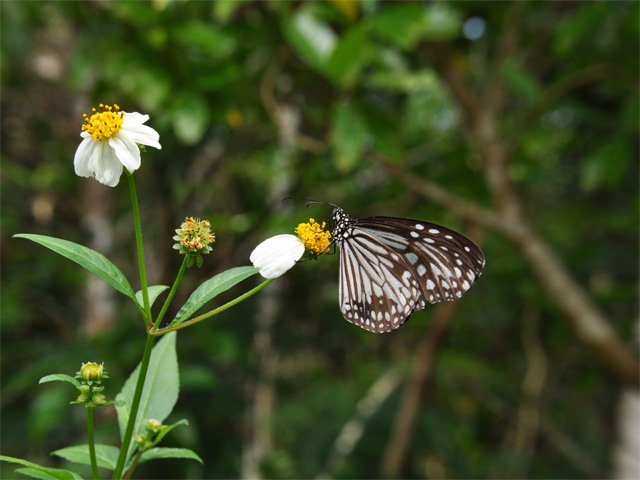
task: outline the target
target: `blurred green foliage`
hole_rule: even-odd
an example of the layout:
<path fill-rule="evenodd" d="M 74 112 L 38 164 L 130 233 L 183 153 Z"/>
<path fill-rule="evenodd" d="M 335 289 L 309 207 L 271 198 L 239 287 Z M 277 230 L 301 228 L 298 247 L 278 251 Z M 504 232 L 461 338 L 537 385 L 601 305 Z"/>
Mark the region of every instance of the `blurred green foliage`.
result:
<path fill-rule="evenodd" d="M 434 68 L 429 43 L 445 44 L 458 73 L 480 93 L 496 78 L 504 80 L 508 95 L 499 130 L 514 152 L 509 170 L 533 223 L 626 341 L 637 337 L 638 195 L 638 2 L 525 2 L 515 18 L 508 13 L 515 7 L 499 2 L 383 2 L 378 0 L 313 2 L 181 1 L 157 0 L 150 2 L 1 2 L 2 144 L 2 453 L 60 467 L 47 452 L 85 441 L 83 414 L 57 386 L 37 386 L 38 378 L 51 372 L 75 372 L 83 361 L 104 362 L 111 376 L 104 393 L 113 397 L 138 362 L 144 345 L 143 327 L 134 308 L 114 296 L 114 322 L 102 331 L 86 332 L 86 276 L 80 268 L 46 250 L 10 235 L 21 232 L 50 235 L 89 245 L 88 216 L 95 214 L 88 180 L 74 176 L 72 162 L 84 114 L 100 102 L 151 115 L 148 124 L 160 132 L 162 151 L 149 149 L 136 176 L 152 283 L 170 285 L 181 261 L 171 248 L 173 231 L 187 215 L 210 219 L 218 240 L 201 270 L 189 270 L 174 305 L 181 305 L 196 286 L 219 271 L 248 264 L 251 248 L 272 233 L 292 233 L 298 222 L 328 217 L 328 208 L 278 203 L 287 194 L 339 203 L 356 217 L 387 215 L 422 218 L 463 231 L 474 229 L 444 208 L 426 201 L 387 173 L 376 159 L 382 156 L 416 177 L 424 177 L 483 206 L 491 203 L 461 109 Z M 531 478 L 580 478 L 608 473 L 616 439 L 614 418 L 619 383 L 582 342 L 532 274 L 516 248 L 498 234 L 487 230 L 479 237 L 488 262 L 484 276 L 459 303 L 455 319 L 436 356 L 402 477 L 494 478 L 517 471 Z M 279 313 L 271 334 L 276 356 L 273 383 L 276 399 L 271 428 L 274 444 L 261 469 L 268 478 L 312 478 L 324 469 L 332 443 L 368 388 L 390 367 L 409 373 L 417 346 L 427 332 L 436 307 L 417 313 L 401 330 L 378 337 L 344 322 L 337 307 L 337 255 L 299 265 L 278 281 Z M 189 419 L 189 427 L 173 430 L 166 445 L 193 449 L 206 464 L 165 460 L 142 465 L 139 478 L 230 478 L 240 476 L 253 381 L 261 375 L 253 350 L 261 300 L 254 298 L 178 335 L 181 392 L 174 416 Z M 527 365 L 522 329 L 533 317 L 549 369 L 539 405 L 542 418 L 554 425 L 570 445 L 596 466 L 567 458 L 549 436 L 540 433 L 532 450 L 515 456 L 507 445 L 522 397 L 521 386 Z M 370 417 L 362 437 L 336 477 L 376 478 L 400 404 L 401 387 Z M 113 246 L 107 256 L 132 280 L 138 276 L 125 180 L 103 196 Z M 114 444 L 118 437 L 114 413 L 105 410 L 97 421 L 97 442 Z M 516 20 L 516 48 L 509 58 L 499 59 L 505 29 Z M 474 41 L 462 35 L 470 18 L 483 18 L 486 30 Z M 0 465 L 3 479 L 14 467 Z"/>

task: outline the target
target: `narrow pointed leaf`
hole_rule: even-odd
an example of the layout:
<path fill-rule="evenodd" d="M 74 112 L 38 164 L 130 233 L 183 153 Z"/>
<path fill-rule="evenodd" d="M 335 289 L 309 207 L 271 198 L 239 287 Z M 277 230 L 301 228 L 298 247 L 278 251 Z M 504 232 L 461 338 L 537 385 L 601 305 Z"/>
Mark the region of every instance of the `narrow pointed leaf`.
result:
<path fill-rule="evenodd" d="M 150 460 L 166 458 L 174 458 L 193 459 L 203 464 L 203 462 L 197 454 L 191 450 L 183 448 L 153 448 L 144 452 L 141 456 L 139 463 L 143 463 Z"/>
<path fill-rule="evenodd" d="M 161 293 L 170 287 L 162 285 L 158 285 L 156 286 L 152 286 L 148 287 L 148 291 L 149 299 L 150 306 L 152 306 L 157 298 Z M 135 292 L 135 298 L 139 305 L 144 305 L 142 294 L 142 290 Z"/>
<path fill-rule="evenodd" d="M 195 290 L 180 310 L 170 325 L 172 326 L 183 322 L 187 320 L 204 305 L 216 296 L 232 287 L 241 281 L 259 272 L 255 267 L 251 266 L 233 268 L 219 274 L 206 281 Z"/>
<path fill-rule="evenodd" d="M 49 480 L 82 480 L 82 477 L 71 471 L 60 469 L 46 467 L 18 458 L 0 455 L 0 460 L 25 466 L 29 468 L 18 469 L 15 471 L 37 478 Z"/>
<path fill-rule="evenodd" d="M 179 378 L 177 357 L 175 348 L 176 342 L 176 332 L 171 332 L 163 337 L 154 347 L 151 356 L 148 370 L 134 429 L 134 433 L 141 433 L 145 430 L 144 423 L 147 419 L 155 419 L 161 422 L 170 414 L 178 398 L 179 388 Z M 116 408 L 118 416 L 121 438 L 124 434 L 129 417 L 136 384 L 140 370 L 140 363 L 126 381 L 122 390 L 116 397 Z M 119 406 L 118 402 L 126 402 Z M 134 448 L 133 442 L 130 448 Z"/>
<path fill-rule="evenodd" d="M 39 384 L 55 381 L 61 381 L 70 383 L 78 388 L 80 386 L 80 382 L 76 379 L 68 375 L 64 374 L 52 374 L 41 378 L 39 381 Z"/>
<path fill-rule="evenodd" d="M 80 445 L 68 447 L 54 451 L 52 454 L 60 457 L 75 463 L 90 465 L 90 457 L 88 445 Z M 114 446 L 101 444 L 96 444 L 95 446 L 97 466 L 112 470 L 116 469 L 115 468 L 119 452 L 118 448 Z"/>
<path fill-rule="evenodd" d="M 71 478 L 82 478 L 78 476 L 76 477 L 69 477 L 74 473 L 70 471 L 62 470 L 53 472 L 49 470 L 46 471 L 41 469 L 28 467 L 30 468 L 20 468 L 15 470 L 15 472 L 29 477 L 44 480 L 59 480 Z"/>
<path fill-rule="evenodd" d="M 156 437 L 151 447 L 155 447 L 171 430 L 177 426 L 182 425 L 188 425 L 188 421 L 185 419 L 183 419 L 171 425 L 165 426 L 162 428 Z"/>
<path fill-rule="evenodd" d="M 75 262 L 102 279 L 118 291 L 135 300 L 134 291 L 123 273 L 109 260 L 103 255 L 93 250 L 78 244 L 69 241 L 41 235 L 31 234 L 18 234 L 13 237 L 28 239 L 48 248 L 61 255 Z"/>

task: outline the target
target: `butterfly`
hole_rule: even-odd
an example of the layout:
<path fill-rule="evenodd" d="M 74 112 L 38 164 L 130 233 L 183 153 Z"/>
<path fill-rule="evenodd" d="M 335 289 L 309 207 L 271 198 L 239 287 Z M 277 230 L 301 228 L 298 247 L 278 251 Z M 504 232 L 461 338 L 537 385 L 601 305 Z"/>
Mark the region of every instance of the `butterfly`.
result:
<path fill-rule="evenodd" d="M 376 216 L 355 220 L 340 207 L 326 202 L 309 201 L 312 203 L 324 203 L 333 207 L 332 216 L 336 226 L 331 230 L 332 238 L 330 245 L 336 244 L 340 247 L 339 268 L 339 302 L 341 312 L 345 319 L 371 332 L 382 333 L 394 330 L 406 322 L 412 313 L 423 309 L 429 304 L 455 300 L 461 297 L 481 275 L 485 264 L 485 257 L 480 248 L 465 236 L 445 227 L 420 220 L 392 217 Z"/>

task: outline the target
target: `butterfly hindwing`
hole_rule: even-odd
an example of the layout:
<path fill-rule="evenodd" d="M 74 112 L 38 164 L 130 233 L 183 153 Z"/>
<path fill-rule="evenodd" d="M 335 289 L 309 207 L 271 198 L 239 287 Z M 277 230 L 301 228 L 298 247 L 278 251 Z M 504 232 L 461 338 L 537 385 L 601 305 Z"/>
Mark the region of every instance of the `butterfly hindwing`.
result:
<path fill-rule="evenodd" d="M 417 278 L 401 255 L 392 251 L 389 246 L 375 237 L 363 232 L 358 231 L 351 234 L 349 241 L 343 242 L 340 257 L 340 308 L 345 319 L 367 330 L 378 333 L 394 330 L 404 323 L 413 311 L 423 308 L 426 304 L 424 295 Z"/>

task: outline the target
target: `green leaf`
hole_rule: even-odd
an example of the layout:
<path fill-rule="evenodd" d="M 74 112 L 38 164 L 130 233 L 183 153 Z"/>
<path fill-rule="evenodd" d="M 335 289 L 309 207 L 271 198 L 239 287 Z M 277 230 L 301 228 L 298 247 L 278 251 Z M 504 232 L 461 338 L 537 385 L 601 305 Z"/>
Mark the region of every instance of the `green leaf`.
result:
<path fill-rule="evenodd" d="M 530 103 L 533 102 L 541 96 L 543 90 L 537 78 L 530 74 L 521 63 L 510 58 L 501 65 L 500 72 L 510 90 L 517 95 L 525 99 Z"/>
<path fill-rule="evenodd" d="M 585 160 L 581 172 L 580 184 L 583 190 L 589 192 L 593 191 L 603 186 L 613 188 L 619 183 L 623 175 L 628 170 L 629 160 L 632 158 L 631 147 L 624 137 L 615 137 L 604 142 L 592 151 Z"/>
<path fill-rule="evenodd" d="M 233 54 L 237 47 L 237 39 L 223 29 L 213 27 L 210 22 L 199 20 L 190 20 L 192 21 L 174 22 L 171 31 L 171 37 L 178 47 L 186 50 L 195 51 L 211 57 L 217 60 L 223 59 Z"/>
<path fill-rule="evenodd" d="M 82 477 L 71 471 L 60 469 L 45 467 L 36 464 L 22 459 L 1 455 L 0 456 L 0 461 L 3 461 L 23 465 L 30 468 L 15 470 L 18 472 L 37 478 L 49 480 L 82 480 Z"/>
<path fill-rule="evenodd" d="M 359 113 L 352 104 L 347 104 L 336 108 L 334 112 L 332 142 L 334 149 L 334 160 L 338 169 L 342 172 L 348 172 L 354 169 L 363 154 L 366 145 L 367 135 L 367 129 Z"/>
<path fill-rule="evenodd" d="M 409 93 L 417 91 L 424 91 L 428 92 L 442 89 L 438 76 L 433 70 L 427 69 L 411 71 L 394 70 L 375 73 L 370 76 L 367 80 L 367 85 L 373 87 L 382 88 L 402 93 Z"/>
<path fill-rule="evenodd" d="M 567 55 L 577 48 L 583 48 L 583 40 L 586 35 L 598 35 L 601 31 L 602 26 L 607 22 L 602 21 L 611 13 L 611 6 L 605 2 L 587 2 L 581 5 L 580 10 L 564 17 L 564 21 L 555 22 L 555 36 L 553 45 L 553 49 L 555 53 L 561 56 Z"/>
<path fill-rule="evenodd" d="M 167 426 L 163 426 L 160 430 L 152 444 L 149 447 L 149 449 L 152 449 L 161 442 L 165 435 L 169 433 L 172 429 L 179 425 L 188 425 L 188 421 L 186 419 L 182 419 L 174 424 Z M 124 470 L 128 470 L 132 465 L 134 461 L 135 456 L 132 456 L 127 463 Z"/>
<path fill-rule="evenodd" d="M 69 241 L 41 235 L 31 234 L 15 234 L 14 238 L 25 238 L 40 244 L 73 261 L 98 276 L 118 291 L 124 294 L 135 301 L 135 297 L 133 289 L 124 275 L 114 264 L 101 254 L 93 250 Z"/>
<path fill-rule="evenodd" d="M 152 418 L 162 422 L 171 412 L 178 398 L 179 388 L 179 381 L 178 364 L 175 346 L 176 342 L 176 332 L 171 332 L 163 337 L 154 347 L 151 356 L 145 383 L 135 424 L 134 433 L 143 433 L 145 429 L 145 421 Z M 116 397 L 116 405 L 121 435 L 121 440 L 124 435 L 129 417 L 135 389 L 140 370 L 140 364 L 126 381 L 121 392 Z M 117 402 L 127 402 L 121 406 L 117 406 Z M 133 441 L 130 449 L 136 448 Z"/>
<path fill-rule="evenodd" d="M 143 453 L 140 458 L 139 463 L 143 463 L 150 460 L 168 458 L 174 458 L 193 459 L 203 464 L 203 462 L 197 454 L 191 450 L 183 448 L 152 448 Z"/>
<path fill-rule="evenodd" d="M 46 472 L 39 469 L 31 468 L 20 468 L 15 470 L 15 472 L 34 478 L 45 480 L 54 480 L 62 478 L 70 478 L 65 476 L 65 474 L 61 474 L 58 472 Z"/>
<path fill-rule="evenodd" d="M 394 160 L 398 160 L 404 157 L 406 148 L 404 144 L 404 126 L 393 120 L 386 112 L 375 105 L 370 105 L 361 106 L 361 117 L 365 123 L 368 132 L 372 138 L 372 148 L 378 150 L 390 159 Z"/>
<path fill-rule="evenodd" d="M 148 291 L 149 299 L 150 306 L 152 306 L 157 298 L 161 293 L 170 287 L 162 285 L 158 285 L 156 286 L 152 286 L 148 287 Z M 141 290 L 135 293 L 135 298 L 140 305 L 143 305 L 142 291 Z"/>
<path fill-rule="evenodd" d="M 78 380 L 68 375 L 64 374 L 52 374 L 41 378 L 39 381 L 39 384 L 55 381 L 61 381 L 70 383 L 77 387 L 81 385 Z"/>
<path fill-rule="evenodd" d="M 154 447 L 174 428 L 180 425 L 188 425 L 188 421 L 185 419 L 181 419 L 181 420 L 171 425 L 166 425 L 161 428 L 151 446 Z"/>
<path fill-rule="evenodd" d="M 202 284 L 195 290 L 170 324 L 170 326 L 179 324 L 187 320 L 198 310 L 204 305 L 216 296 L 232 287 L 241 281 L 259 272 L 255 267 L 250 266 L 233 268 L 216 275 Z"/>
<path fill-rule="evenodd" d="M 56 455 L 69 461 L 75 463 L 90 465 L 90 459 L 89 448 L 86 444 L 63 448 L 52 452 L 52 455 Z M 119 449 L 115 446 L 100 444 L 95 444 L 96 459 L 98 466 L 111 470 L 115 469 L 116 464 L 119 453 Z"/>
<path fill-rule="evenodd" d="M 213 13 L 216 20 L 222 23 L 227 22 L 237 9 L 249 0 L 218 0 L 213 3 Z"/>
<path fill-rule="evenodd" d="M 283 30 L 289 42 L 298 55 L 309 64 L 321 71 L 326 71 L 327 65 L 334 51 L 337 41 L 336 35 L 327 23 L 320 19 L 307 9 L 300 9 L 292 16 L 287 18 L 283 26 Z"/>
<path fill-rule="evenodd" d="M 330 58 L 327 67 L 328 72 L 334 81 L 343 87 L 354 83 L 361 70 L 371 61 L 374 51 L 368 37 L 366 29 L 362 25 L 358 25 L 345 33 L 340 39 L 338 44 Z"/>
<path fill-rule="evenodd" d="M 369 26 L 373 32 L 401 49 L 408 50 L 415 48 L 421 39 L 450 39 L 459 35 L 461 28 L 461 20 L 459 14 L 449 6 L 441 4 L 425 6 L 421 3 L 415 2 L 387 3 L 370 21 Z"/>

